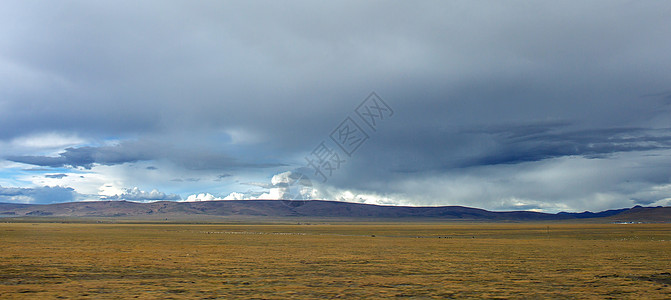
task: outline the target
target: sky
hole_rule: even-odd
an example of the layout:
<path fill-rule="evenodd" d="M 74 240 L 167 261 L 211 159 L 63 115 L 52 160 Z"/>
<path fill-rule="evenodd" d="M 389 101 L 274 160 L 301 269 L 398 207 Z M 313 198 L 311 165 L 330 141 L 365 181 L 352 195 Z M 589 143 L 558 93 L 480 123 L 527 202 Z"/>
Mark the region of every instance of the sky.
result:
<path fill-rule="evenodd" d="M 671 205 L 671 2 L 662 1 L 55 1 L 1 1 L 0 6 L 0 202 L 40 204 L 92 200 L 181 201 L 268 199 L 319 199 L 388 205 L 436 206 L 461 205 L 492 210 L 595 211 L 628 207 Z"/>

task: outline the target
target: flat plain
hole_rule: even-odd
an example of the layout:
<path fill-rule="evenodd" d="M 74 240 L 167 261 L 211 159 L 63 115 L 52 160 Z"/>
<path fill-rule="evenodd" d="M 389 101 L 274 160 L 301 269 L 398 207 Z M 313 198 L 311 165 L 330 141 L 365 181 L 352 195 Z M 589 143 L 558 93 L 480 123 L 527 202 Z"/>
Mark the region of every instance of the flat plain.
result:
<path fill-rule="evenodd" d="M 269 299 L 306 298 L 411 298 L 415 299 L 476 298 L 502 299 L 521 298 L 670 299 L 671 292 L 671 224 L 451 223 L 359 223 L 333 222 L 329 224 L 168 224 L 23 223 L 0 223 L 0 299 L 219 299 L 242 298 Z"/>

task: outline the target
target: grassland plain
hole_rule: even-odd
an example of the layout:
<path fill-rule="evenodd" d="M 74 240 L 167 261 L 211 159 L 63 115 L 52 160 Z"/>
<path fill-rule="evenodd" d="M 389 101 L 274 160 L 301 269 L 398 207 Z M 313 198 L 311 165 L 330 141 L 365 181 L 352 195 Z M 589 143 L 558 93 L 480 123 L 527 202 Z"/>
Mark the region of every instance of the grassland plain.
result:
<path fill-rule="evenodd" d="M 153 299 L 208 299 L 253 298 L 259 299 L 316 298 L 598 298 L 670 299 L 671 292 L 671 224 L 498 224 L 341 223 L 314 225 L 268 224 L 77 224 L 48 223 L 0 223 L 0 299 L 109 299 L 130 298 Z"/>

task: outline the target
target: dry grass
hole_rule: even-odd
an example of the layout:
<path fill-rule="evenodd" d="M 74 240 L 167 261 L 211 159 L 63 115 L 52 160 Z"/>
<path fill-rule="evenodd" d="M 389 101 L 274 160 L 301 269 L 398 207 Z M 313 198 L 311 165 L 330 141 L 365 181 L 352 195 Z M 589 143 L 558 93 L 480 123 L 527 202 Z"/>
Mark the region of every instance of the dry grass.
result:
<path fill-rule="evenodd" d="M 414 224 L 253 225 L 98 224 L 1 223 L 0 228 L 0 299 L 35 298 L 99 299 L 138 298 L 149 299 L 192 298 L 197 299 L 234 298 L 280 299 L 291 298 L 631 298 L 670 299 L 671 288 L 671 224 L 602 225 L 558 224 L 548 224 Z"/>

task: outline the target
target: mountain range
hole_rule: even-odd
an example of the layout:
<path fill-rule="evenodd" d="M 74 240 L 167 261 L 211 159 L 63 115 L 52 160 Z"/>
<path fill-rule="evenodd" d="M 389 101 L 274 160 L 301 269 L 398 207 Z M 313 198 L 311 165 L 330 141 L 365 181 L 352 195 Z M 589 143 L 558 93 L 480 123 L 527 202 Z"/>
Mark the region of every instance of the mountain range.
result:
<path fill-rule="evenodd" d="M 671 207 L 646 207 L 636 206 L 632 208 L 609 210 L 598 212 L 567 213 L 563 212 L 554 214 L 529 211 L 506 211 L 502 212 L 459 206 L 421 207 L 397 206 L 388 206 L 320 200 L 291 201 L 279 200 L 240 200 L 238 201 L 214 201 L 184 202 L 162 201 L 146 203 L 123 201 L 104 201 L 74 202 L 50 204 L 26 204 L 0 203 L 0 217 L 108 217 L 131 218 L 185 218 L 194 219 L 212 217 L 228 219 L 244 218 L 265 219 L 290 218 L 305 219 L 309 218 L 318 219 L 328 218 L 366 220 L 447 220 L 480 221 L 541 221 L 591 219 L 604 218 L 608 220 L 626 222 L 671 222 Z"/>

